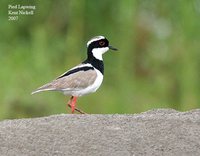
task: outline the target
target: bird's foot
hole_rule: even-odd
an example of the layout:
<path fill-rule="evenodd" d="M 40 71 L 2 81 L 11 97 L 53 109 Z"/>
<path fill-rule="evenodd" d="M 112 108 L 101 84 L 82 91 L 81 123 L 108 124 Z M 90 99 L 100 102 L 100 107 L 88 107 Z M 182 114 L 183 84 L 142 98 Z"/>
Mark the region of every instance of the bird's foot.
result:
<path fill-rule="evenodd" d="M 76 111 L 80 113 L 81 114 L 88 114 L 83 111 L 79 109 L 74 107 L 73 109 L 72 107 L 69 103 L 68 105 L 71 109 L 73 114 L 75 110 Z"/>
<path fill-rule="evenodd" d="M 68 105 L 71 109 L 73 115 L 74 111 L 80 112 L 78 113 L 82 114 L 87 114 L 81 110 L 77 108 L 76 109 L 76 105 L 77 97 L 76 96 L 72 96 L 69 101 L 68 104 Z"/>

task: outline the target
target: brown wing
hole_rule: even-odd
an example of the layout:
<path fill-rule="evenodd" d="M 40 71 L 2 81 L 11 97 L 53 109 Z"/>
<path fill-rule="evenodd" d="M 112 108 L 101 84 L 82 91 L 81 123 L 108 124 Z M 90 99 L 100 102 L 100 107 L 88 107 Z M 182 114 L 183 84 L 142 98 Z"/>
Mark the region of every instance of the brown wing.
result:
<path fill-rule="evenodd" d="M 96 79 L 97 75 L 96 71 L 94 70 L 89 70 L 85 71 L 80 71 L 72 74 L 55 80 L 47 84 L 46 84 L 39 88 L 35 91 L 32 94 L 43 91 L 52 90 L 77 90 L 81 89 L 86 88 L 90 85 L 93 84 Z"/>

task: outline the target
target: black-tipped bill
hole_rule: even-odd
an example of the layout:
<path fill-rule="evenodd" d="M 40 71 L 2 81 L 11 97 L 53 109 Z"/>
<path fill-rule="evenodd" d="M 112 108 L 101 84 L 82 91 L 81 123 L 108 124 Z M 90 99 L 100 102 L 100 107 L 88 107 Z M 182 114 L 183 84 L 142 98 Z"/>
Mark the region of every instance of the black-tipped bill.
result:
<path fill-rule="evenodd" d="M 118 49 L 113 47 L 109 45 L 109 49 L 117 51 Z"/>

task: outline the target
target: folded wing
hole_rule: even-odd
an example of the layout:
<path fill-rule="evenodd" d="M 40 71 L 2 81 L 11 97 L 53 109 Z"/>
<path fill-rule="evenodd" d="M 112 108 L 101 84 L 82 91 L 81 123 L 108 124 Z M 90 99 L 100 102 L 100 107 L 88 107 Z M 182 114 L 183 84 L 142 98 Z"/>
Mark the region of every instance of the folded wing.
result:
<path fill-rule="evenodd" d="M 53 90 L 62 91 L 66 91 L 64 90 L 73 91 L 77 91 L 86 88 L 95 82 L 97 75 L 96 70 L 95 72 L 94 68 L 92 68 L 85 70 L 81 70 L 81 69 L 74 72 L 70 74 L 66 74 L 60 77 L 59 77 L 51 82 L 44 85 L 40 87 L 32 93 L 32 94 L 44 91 L 55 91 Z"/>

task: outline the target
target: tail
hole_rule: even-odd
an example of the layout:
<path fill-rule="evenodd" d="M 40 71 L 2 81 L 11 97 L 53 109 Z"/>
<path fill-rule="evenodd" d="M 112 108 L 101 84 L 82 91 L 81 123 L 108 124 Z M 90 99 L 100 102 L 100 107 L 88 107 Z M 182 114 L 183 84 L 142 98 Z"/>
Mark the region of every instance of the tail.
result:
<path fill-rule="evenodd" d="M 51 91 L 56 89 L 54 88 L 52 88 L 52 84 L 51 83 L 47 83 L 49 84 L 46 84 L 40 87 L 31 93 L 32 96 L 33 94 L 45 91 Z"/>

